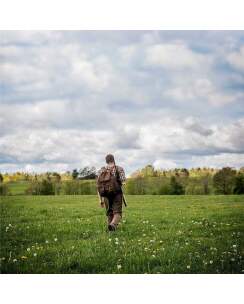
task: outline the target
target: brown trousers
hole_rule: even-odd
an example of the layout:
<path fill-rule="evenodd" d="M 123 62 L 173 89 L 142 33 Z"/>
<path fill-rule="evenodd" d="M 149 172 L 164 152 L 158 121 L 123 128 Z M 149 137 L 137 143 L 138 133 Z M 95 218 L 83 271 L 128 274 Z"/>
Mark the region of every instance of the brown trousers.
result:
<path fill-rule="evenodd" d="M 110 197 L 105 198 L 106 213 L 108 221 L 108 224 L 118 225 L 122 217 L 122 192 L 115 194 L 108 196 Z"/>

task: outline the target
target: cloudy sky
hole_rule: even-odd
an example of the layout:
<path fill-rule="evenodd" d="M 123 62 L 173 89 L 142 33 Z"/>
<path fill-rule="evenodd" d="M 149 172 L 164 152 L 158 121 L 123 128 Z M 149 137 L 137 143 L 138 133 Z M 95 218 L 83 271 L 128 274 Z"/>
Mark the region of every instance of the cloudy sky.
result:
<path fill-rule="evenodd" d="M 0 31 L 0 171 L 63 171 L 88 165 L 99 167 L 103 164 L 106 153 L 113 153 L 120 164 L 125 167 L 127 174 L 149 163 L 161 168 L 209 166 L 213 167 L 232 166 L 239 167 L 244 165 L 244 32 L 216 31 L 71 31 L 56 32 Z"/>

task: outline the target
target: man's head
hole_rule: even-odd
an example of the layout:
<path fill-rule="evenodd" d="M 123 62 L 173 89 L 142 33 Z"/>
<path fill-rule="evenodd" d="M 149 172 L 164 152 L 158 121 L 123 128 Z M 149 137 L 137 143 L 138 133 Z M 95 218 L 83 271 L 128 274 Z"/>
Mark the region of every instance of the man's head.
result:
<path fill-rule="evenodd" d="M 112 154 L 108 154 L 105 158 L 107 164 L 111 163 L 115 163 L 114 156 Z"/>

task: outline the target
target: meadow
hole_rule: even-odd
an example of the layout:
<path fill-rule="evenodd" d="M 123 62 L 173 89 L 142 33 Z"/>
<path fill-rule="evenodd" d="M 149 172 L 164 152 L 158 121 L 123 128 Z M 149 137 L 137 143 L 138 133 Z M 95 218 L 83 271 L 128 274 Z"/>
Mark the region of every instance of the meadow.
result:
<path fill-rule="evenodd" d="M 99 208 L 97 196 L 91 195 L 28 196 L 22 195 L 0 197 L 1 226 L 0 249 L 0 273 L 149 273 L 244 273 L 244 195 L 239 195 L 183 196 L 137 195 L 127 195 L 128 207 L 124 209 L 123 220 L 116 232 L 107 232 L 104 209 Z"/>

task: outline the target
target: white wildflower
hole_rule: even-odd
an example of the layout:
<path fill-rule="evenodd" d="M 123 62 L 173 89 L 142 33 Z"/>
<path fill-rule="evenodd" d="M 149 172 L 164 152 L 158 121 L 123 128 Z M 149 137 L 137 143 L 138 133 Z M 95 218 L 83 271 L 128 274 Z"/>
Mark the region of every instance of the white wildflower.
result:
<path fill-rule="evenodd" d="M 120 265 L 121 264 L 117 265 L 117 269 L 119 270 L 123 267 Z"/>
<path fill-rule="evenodd" d="M 56 243 L 58 239 L 56 238 L 54 238 L 54 240 Z"/>
<path fill-rule="evenodd" d="M 33 256 L 36 257 L 37 255 L 37 253 L 34 253 Z"/>
<path fill-rule="evenodd" d="M 191 268 L 190 265 L 187 265 L 187 269 L 190 269 Z"/>
<path fill-rule="evenodd" d="M 29 248 L 27 248 L 28 253 L 31 249 Z"/>

